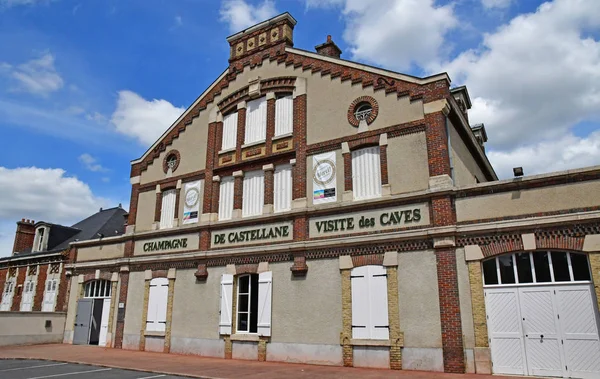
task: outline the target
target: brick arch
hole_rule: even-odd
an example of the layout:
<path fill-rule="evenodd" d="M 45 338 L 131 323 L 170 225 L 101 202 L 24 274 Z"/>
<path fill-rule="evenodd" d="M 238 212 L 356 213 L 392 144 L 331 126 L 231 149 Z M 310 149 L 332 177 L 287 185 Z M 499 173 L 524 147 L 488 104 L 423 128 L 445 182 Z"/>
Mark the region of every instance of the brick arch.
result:
<path fill-rule="evenodd" d="M 353 256 L 351 257 L 353 265 L 354 268 L 363 266 L 372 265 L 383 265 L 384 254 L 372 254 L 368 255 L 363 255 Z"/>

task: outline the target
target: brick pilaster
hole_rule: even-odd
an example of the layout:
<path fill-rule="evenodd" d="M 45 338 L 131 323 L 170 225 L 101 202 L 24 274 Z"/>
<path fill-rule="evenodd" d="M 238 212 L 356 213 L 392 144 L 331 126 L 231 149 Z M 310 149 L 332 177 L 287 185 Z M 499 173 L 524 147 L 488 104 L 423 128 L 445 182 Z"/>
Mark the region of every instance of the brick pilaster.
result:
<path fill-rule="evenodd" d="M 351 344 L 352 334 L 352 304 L 351 281 L 351 269 L 345 269 L 341 270 L 342 290 L 342 325 L 341 340 L 343 355 L 343 363 L 345 367 L 353 367 L 353 348 Z"/>
<path fill-rule="evenodd" d="M 211 213 L 217 213 L 219 212 L 219 208 L 220 186 L 220 181 L 214 180 L 213 180 L 211 184 L 212 188 L 212 197 L 210 201 L 211 203 Z"/>
<path fill-rule="evenodd" d="M 446 130 L 446 117 L 443 112 L 434 113 L 425 115 L 426 129 L 426 136 L 428 157 L 429 177 L 441 175 L 451 175 L 448 145 L 448 140 Z"/>
<path fill-rule="evenodd" d="M 19 311 L 23 292 L 24 290 L 24 283 L 27 275 L 28 267 L 20 267 L 18 271 L 17 277 L 14 288 L 14 295 L 12 300 L 11 311 Z"/>
<path fill-rule="evenodd" d="M 352 174 L 352 166 L 351 153 L 349 152 L 345 152 L 347 153 L 343 153 L 344 171 L 344 191 L 353 191 Z"/>
<path fill-rule="evenodd" d="M 180 217 L 184 215 L 179 215 L 179 208 L 180 200 L 181 188 L 176 188 L 175 210 L 174 214 L 175 216 L 175 218 L 179 220 L 179 224 L 180 226 L 183 220 Z"/>
<path fill-rule="evenodd" d="M 293 100 L 293 131 L 295 143 L 296 155 L 296 163 L 293 170 L 293 199 L 306 198 L 306 139 L 307 117 L 307 106 L 306 93 L 295 97 Z"/>
<path fill-rule="evenodd" d="M 166 323 L 164 344 L 163 351 L 165 353 L 169 353 L 171 345 L 172 323 L 173 308 L 174 296 L 175 278 L 169 278 L 168 296 L 167 305 Z"/>
<path fill-rule="evenodd" d="M 118 281 L 112 281 L 111 284 L 111 296 L 110 311 L 108 323 L 108 330 L 111 335 L 112 336 L 114 332 L 113 333 L 114 317 L 114 311 L 117 305 L 117 287 Z M 106 347 L 111 347 L 112 345 L 112 337 L 109 342 L 107 339 L 107 343 Z"/>
<path fill-rule="evenodd" d="M 454 373 L 465 373 L 465 359 L 464 354 L 462 330 L 458 284 L 456 257 L 455 247 L 443 247 L 435 250 L 436 256 L 438 284 L 443 351 L 444 367 L 444 371 Z"/>
<path fill-rule="evenodd" d="M 162 193 L 160 192 L 156 192 L 155 205 L 154 221 L 156 222 L 160 222 L 161 213 L 162 201 Z"/>
<path fill-rule="evenodd" d="M 380 148 L 380 161 L 381 177 L 381 181 L 382 185 L 384 185 L 389 184 L 388 175 L 388 170 L 387 149 L 387 145 L 381 145 Z"/>
<path fill-rule="evenodd" d="M 245 133 L 246 115 L 247 111 L 244 102 L 244 106 L 238 109 L 238 121 L 237 130 L 236 153 L 237 160 L 241 160 L 241 147 L 244 143 L 245 139 Z"/>
<path fill-rule="evenodd" d="M 474 325 L 475 343 L 475 347 L 488 347 L 488 333 L 487 328 L 485 304 L 481 266 L 481 261 L 470 261 L 468 264 L 472 308 Z"/>
<path fill-rule="evenodd" d="M 127 221 L 128 225 L 134 225 L 136 222 L 137 209 L 138 205 L 139 193 L 140 184 L 139 183 L 137 184 L 133 184 L 131 193 L 130 202 L 129 212 Z"/>
<path fill-rule="evenodd" d="M 67 277 L 65 268 L 63 263 L 61 268 L 60 279 L 59 278 L 57 298 L 56 301 L 55 310 L 58 311 L 66 312 L 68 307 L 68 300 L 70 293 L 70 289 L 72 277 L 71 276 Z"/>
<path fill-rule="evenodd" d="M 205 177 L 203 200 L 203 206 L 202 213 L 207 214 L 217 212 L 218 208 L 218 191 L 216 194 L 217 208 L 214 208 L 215 196 L 213 183 L 211 182 L 213 175 L 213 173 L 217 151 L 216 145 L 220 145 L 220 141 L 217 142 L 217 130 L 222 130 L 222 123 L 218 122 L 213 122 L 209 124 L 207 146 Z"/>
<path fill-rule="evenodd" d="M 234 196 L 233 207 L 234 211 L 237 210 L 242 210 L 243 202 L 243 172 L 237 170 L 234 174 Z"/>
<path fill-rule="evenodd" d="M 127 302 L 127 297 L 129 277 L 129 271 L 125 271 L 120 273 L 120 277 L 119 298 L 118 302 L 125 305 L 122 312 L 126 312 Z M 117 319 L 116 329 L 115 336 L 115 342 L 114 347 L 122 349 L 123 338 L 124 328 L 124 318 L 122 319 Z"/>
<path fill-rule="evenodd" d="M 44 291 L 45 293 L 47 275 L 49 267 L 49 264 L 38 265 L 38 273 L 36 286 L 35 293 L 33 301 L 33 306 L 32 311 L 41 311 L 44 297 Z"/>
<path fill-rule="evenodd" d="M 397 266 L 386 267 L 387 279 L 388 303 L 389 335 L 391 343 L 389 353 L 390 367 L 391 369 L 400 370 L 402 369 L 402 360 L 403 334 L 400 328 L 399 303 L 398 277 Z"/>
<path fill-rule="evenodd" d="M 264 173 L 264 191 L 265 189 L 264 198 L 264 205 L 274 205 L 274 168 L 271 164 L 268 168 L 263 167 Z"/>

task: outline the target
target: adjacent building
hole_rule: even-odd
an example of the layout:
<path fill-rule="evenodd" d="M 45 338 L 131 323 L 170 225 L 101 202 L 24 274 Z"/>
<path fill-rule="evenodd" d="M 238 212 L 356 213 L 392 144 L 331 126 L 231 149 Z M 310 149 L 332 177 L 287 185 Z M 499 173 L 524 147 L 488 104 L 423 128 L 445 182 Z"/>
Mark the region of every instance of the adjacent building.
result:
<path fill-rule="evenodd" d="M 70 242 L 69 292 L 64 342 L 215 357 L 397 369 L 576 377 L 589 378 L 600 376 L 600 354 L 598 306 L 600 274 L 600 167 L 503 180 L 498 179 L 485 154 L 486 132 L 483 124 L 469 126 L 470 97 L 465 87 L 451 88 L 447 73 L 420 78 L 341 59 L 341 51 L 330 37 L 313 52 L 293 47 L 294 17 L 285 13 L 226 38 L 231 52 L 224 71 L 141 157 L 131 162 L 131 203 L 125 234 Z M 106 325 L 106 339 L 97 339 L 94 324 Z"/>

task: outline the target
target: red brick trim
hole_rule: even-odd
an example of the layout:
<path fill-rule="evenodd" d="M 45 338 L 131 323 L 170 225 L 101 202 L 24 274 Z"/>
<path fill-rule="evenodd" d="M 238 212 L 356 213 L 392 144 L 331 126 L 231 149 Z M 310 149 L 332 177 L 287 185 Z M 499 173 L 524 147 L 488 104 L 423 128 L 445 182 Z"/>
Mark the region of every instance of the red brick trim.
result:
<path fill-rule="evenodd" d="M 176 157 L 176 161 L 175 165 L 172 169 L 172 173 L 174 173 L 180 164 L 181 156 L 178 150 L 171 150 L 165 154 L 163 160 L 163 170 L 165 174 L 168 172 L 168 158 L 169 158 L 174 155 Z"/>
<path fill-rule="evenodd" d="M 358 106 L 368 102 L 372 109 L 370 114 L 366 121 L 367 125 L 370 125 L 376 118 L 378 114 L 379 107 L 376 99 L 370 96 L 361 96 L 354 100 L 350 105 L 347 114 L 348 122 L 353 126 L 358 128 L 360 121 L 355 117 L 355 113 Z"/>
<path fill-rule="evenodd" d="M 272 164 L 276 165 L 289 163 L 289 160 L 295 157 L 294 151 L 289 150 L 280 153 L 276 153 L 251 159 L 247 159 L 241 162 L 236 162 L 235 164 L 224 167 L 215 167 L 214 171 L 214 175 L 218 175 L 222 177 L 232 175 L 233 172 L 240 170 L 246 172 L 256 170 L 261 170 L 264 165 L 268 164 Z"/>
<path fill-rule="evenodd" d="M 268 92 L 273 92 L 277 94 L 290 93 L 294 91 L 296 78 L 295 76 L 283 76 L 279 77 L 274 77 L 262 80 L 261 81 L 261 92 L 260 96 L 265 96 Z M 235 110 L 238 102 L 250 100 L 249 93 L 249 86 L 246 86 L 233 93 L 219 102 L 218 106 L 221 113 L 225 114 Z"/>
<path fill-rule="evenodd" d="M 162 194 L 161 192 L 157 192 L 155 198 L 155 206 L 154 221 L 156 222 L 160 222 L 161 213 L 162 203 Z"/>
<path fill-rule="evenodd" d="M 265 189 L 264 198 L 264 204 L 267 205 L 273 205 L 274 203 L 274 170 L 266 170 L 264 173 L 264 191 Z"/>
<path fill-rule="evenodd" d="M 357 267 L 369 265 L 383 265 L 384 254 L 373 254 L 369 255 L 361 255 L 353 256 L 351 257 L 353 264 L 354 267 Z"/>
<path fill-rule="evenodd" d="M 46 284 L 47 276 L 49 268 L 49 264 L 43 264 L 45 265 L 40 265 L 39 270 L 33 303 L 32 311 L 41 311 L 44 295 Z"/>
<path fill-rule="evenodd" d="M 152 270 L 152 279 L 159 278 L 167 278 L 168 270 L 169 269 L 161 269 L 159 270 Z"/>
<path fill-rule="evenodd" d="M 449 196 L 444 196 L 442 197 L 436 197 L 431 199 L 431 206 L 432 222 L 434 226 L 443 226 L 452 225 L 456 223 L 456 216 L 454 208 L 453 199 Z"/>
<path fill-rule="evenodd" d="M 306 94 L 295 97 L 293 100 L 293 131 L 296 150 L 296 163 L 293 170 L 293 193 L 292 199 L 296 199 L 305 198 L 307 192 L 306 188 L 307 184 L 306 171 L 306 158 L 307 144 L 306 140 L 307 128 L 307 99 Z"/>
<path fill-rule="evenodd" d="M 236 263 L 236 275 L 249 274 L 254 274 L 258 273 L 258 264 L 243 264 L 237 265 Z"/>
<path fill-rule="evenodd" d="M 275 132 L 276 103 L 276 99 L 268 99 L 267 102 L 267 111 L 266 118 L 267 116 L 266 125 L 266 154 L 272 154 L 272 145 L 273 141 L 272 140 L 274 136 Z"/>
<path fill-rule="evenodd" d="M 208 277 L 208 273 L 206 264 L 204 261 L 203 263 L 199 263 L 197 267 L 197 271 L 194 274 L 194 275 L 198 281 L 206 281 Z"/>
<path fill-rule="evenodd" d="M 179 217 L 179 208 L 181 193 L 181 188 L 176 188 L 175 210 L 174 215 L 175 213 L 175 218 L 179 220 L 179 226 L 183 220 Z"/>
<path fill-rule="evenodd" d="M 183 183 L 206 178 L 205 177 L 205 172 L 208 170 L 200 170 L 177 176 L 174 176 L 151 182 L 146 183 L 142 185 L 138 184 L 140 189 L 139 190 L 140 192 L 144 192 L 155 189 L 158 184 L 162 187 L 171 183 L 175 183 L 180 179 Z"/>
<path fill-rule="evenodd" d="M 123 312 L 123 316 L 125 314 L 126 308 L 128 288 L 129 276 L 129 272 L 120 272 L 120 283 L 118 301 L 119 304 L 123 304 L 124 306 L 123 311 L 119 310 L 119 313 Z M 117 348 L 122 349 L 123 336 L 124 330 L 124 319 L 117 318 L 116 323 L 116 327 L 114 347 Z"/>
<path fill-rule="evenodd" d="M 245 130 L 247 110 L 246 108 L 242 108 L 237 111 L 238 115 L 237 123 L 236 149 L 236 156 L 238 160 L 241 160 L 242 154 L 242 150 L 241 146 L 244 144 L 245 138 Z"/>
<path fill-rule="evenodd" d="M 234 177 L 234 194 L 233 209 L 236 210 L 241 210 L 243 206 L 243 176 L 236 176 L 238 177 Z"/>
<path fill-rule="evenodd" d="M 367 147 L 374 146 L 378 145 L 379 143 L 380 138 L 380 134 L 375 134 L 377 135 L 365 136 L 361 136 L 360 138 L 349 141 L 348 140 L 348 144 L 350 151 L 355 150 Z"/>
<path fill-rule="evenodd" d="M 386 185 L 389 184 L 388 173 L 388 168 L 387 149 L 387 145 L 384 145 L 380 146 L 380 159 L 381 177 L 381 181 L 382 185 Z"/>
<path fill-rule="evenodd" d="M 67 278 L 66 271 L 63 267 L 60 277 L 59 283 L 56 303 L 55 308 L 56 311 L 61 311 L 66 312 L 68 308 L 68 294 L 69 294 L 72 277 Z"/>
<path fill-rule="evenodd" d="M 213 175 L 213 169 L 217 153 L 217 140 L 217 136 L 220 130 L 222 131 L 223 122 L 214 122 L 209 124 L 208 129 L 206 160 L 205 180 L 204 187 L 202 213 L 205 214 L 211 213 L 214 209 L 214 202 L 216 201 L 218 207 L 218 185 L 217 188 L 217 192 L 214 191 L 215 187 L 212 181 Z"/>
<path fill-rule="evenodd" d="M 434 113 L 425 115 L 426 125 L 426 135 L 428 158 L 429 176 L 447 175 L 451 175 L 448 146 L 448 139 L 446 131 L 446 116 L 441 112 Z"/>
<path fill-rule="evenodd" d="M 220 187 L 220 182 L 216 181 L 211 182 L 212 190 L 212 197 L 210 202 L 209 203 L 211 204 L 211 208 L 205 213 L 218 213 L 219 209 Z"/>
<path fill-rule="evenodd" d="M 130 207 L 127 220 L 127 224 L 130 225 L 134 225 L 136 222 L 137 210 L 140 191 L 140 184 L 133 184 L 132 187 L 130 201 Z"/>
<path fill-rule="evenodd" d="M 304 277 L 306 276 L 308 271 L 308 267 L 306 263 L 306 259 L 305 255 L 301 254 L 295 254 L 294 257 L 294 262 L 290 269 L 291 272 L 294 277 Z"/>
<path fill-rule="evenodd" d="M 352 174 L 352 161 L 351 154 L 352 153 L 348 152 L 347 153 L 343 153 L 344 173 L 344 190 L 347 191 L 352 191 L 353 189 Z"/>
<path fill-rule="evenodd" d="M 455 248 L 436 249 L 438 285 L 440 310 L 441 327 L 442 329 L 442 341 L 444 365 L 444 372 L 459 373 L 465 373 L 465 361 L 461 320 L 460 304 L 458 290 L 458 284 Z"/>
<path fill-rule="evenodd" d="M 26 278 L 27 268 L 23 267 L 18 271 L 16 281 L 14 287 L 14 293 L 11 307 L 11 311 L 19 311 L 23 292 L 24 288 L 24 283 Z"/>

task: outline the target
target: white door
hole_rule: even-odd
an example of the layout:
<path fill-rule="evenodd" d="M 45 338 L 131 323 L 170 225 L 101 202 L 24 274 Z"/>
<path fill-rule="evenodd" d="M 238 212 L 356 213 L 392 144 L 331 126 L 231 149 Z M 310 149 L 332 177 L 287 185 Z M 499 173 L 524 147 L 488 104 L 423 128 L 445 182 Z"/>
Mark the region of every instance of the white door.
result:
<path fill-rule="evenodd" d="M 54 311 L 56 295 L 57 287 L 57 279 L 51 279 L 46 282 L 46 286 L 44 295 L 44 299 L 42 309 L 42 311 L 47 312 L 52 312 Z"/>
<path fill-rule="evenodd" d="M 14 283 L 13 281 L 9 281 L 5 283 L 5 288 L 0 305 L 0 311 L 10 311 L 11 309 L 12 302 L 14 291 Z"/>
<path fill-rule="evenodd" d="M 600 344 L 598 330 L 598 315 L 596 314 L 595 299 L 591 285 L 572 285 L 568 286 L 556 287 L 556 296 L 559 309 L 559 323 L 562 331 L 567 372 L 569 377 L 584 378 L 600 378 Z"/>
<path fill-rule="evenodd" d="M 108 331 L 108 327 L 110 311 L 111 300 L 110 298 L 104 299 L 103 303 L 101 319 L 99 338 L 98 346 L 105 346 L 107 338 Z"/>
<path fill-rule="evenodd" d="M 554 287 L 525 287 L 519 289 L 519 294 L 523 327 L 523 331 L 525 335 L 525 347 L 527 359 L 528 374 L 538 376 L 564 376 L 564 364 L 562 356 L 562 350 L 558 320 L 558 310 L 555 302 Z"/>
<path fill-rule="evenodd" d="M 511 374 L 522 375 L 526 374 L 526 367 L 520 311 L 517 288 L 497 288 L 485 290 L 485 296 L 487 319 L 493 368 L 494 374 Z"/>

